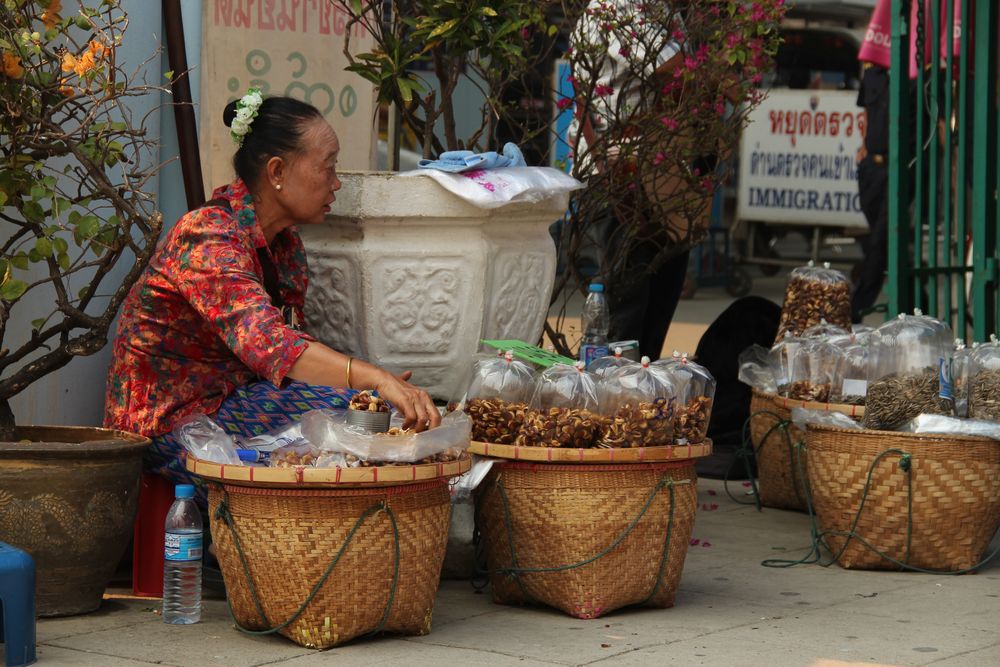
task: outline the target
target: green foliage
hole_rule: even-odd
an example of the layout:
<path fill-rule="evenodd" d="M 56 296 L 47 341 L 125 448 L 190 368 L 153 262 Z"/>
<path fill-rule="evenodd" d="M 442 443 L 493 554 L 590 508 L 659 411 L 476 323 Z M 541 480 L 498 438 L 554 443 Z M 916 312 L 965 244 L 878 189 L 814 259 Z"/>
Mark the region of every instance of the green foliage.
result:
<path fill-rule="evenodd" d="M 151 158 L 155 143 L 128 115 L 128 98 L 150 93 L 160 96 L 161 89 L 133 82 L 114 58 L 128 22 L 117 0 L 62 3 L 51 0 L 0 1 L 0 230 L 0 336 L 0 421 L 5 418 L 3 402 L 38 378 L 64 365 L 74 354 L 90 354 L 99 350 L 122 300 L 148 260 L 159 235 L 160 217 L 151 207 L 152 198 L 144 189 L 158 168 Z M 31 332 L 7 330 L 11 312 L 25 302 L 34 308 L 49 303 L 52 312 L 31 322 Z M 124 274 L 111 270 L 126 258 Z M 99 294 L 110 297 L 95 307 L 94 298 Z M 118 284 L 109 280 L 108 275 L 125 275 Z"/>
<path fill-rule="evenodd" d="M 427 139 L 426 125 L 443 116 L 445 121 L 445 145 L 433 147 L 450 149 L 476 146 L 491 115 L 495 117 L 504 88 L 528 71 L 534 57 L 531 38 L 535 33 L 554 36 L 556 29 L 548 24 L 541 3 L 524 0 L 400 0 L 392 3 L 397 21 L 383 14 L 385 4 L 380 0 L 349 0 L 346 8 L 353 24 L 361 25 L 375 41 L 375 50 L 361 53 L 348 53 L 351 64 L 346 68 L 376 85 L 379 103 L 396 103 L 401 109 L 405 123 L 422 139 Z M 458 79 L 473 73 L 486 80 L 487 102 L 482 114 L 483 126 L 471 138 L 454 137 L 453 98 Z M 441 84 L 439 94 L 432 95 L 427 85 L 413 70 L 420 63 L 430 63 Z M 344 0 L 329 0 L 342 6 Z M 425 155 L 433 148 L 424 145 Z"/>

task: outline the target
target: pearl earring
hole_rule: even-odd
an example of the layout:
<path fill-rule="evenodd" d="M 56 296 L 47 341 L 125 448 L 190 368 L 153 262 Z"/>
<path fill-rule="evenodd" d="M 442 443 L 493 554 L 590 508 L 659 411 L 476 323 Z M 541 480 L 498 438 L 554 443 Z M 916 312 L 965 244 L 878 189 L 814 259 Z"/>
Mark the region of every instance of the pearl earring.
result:
<path fill-rule="evenodd" d="M 276 190 L 281 191 L 282 187 L 283 186 L 279 183 L 274 186 Z"/>

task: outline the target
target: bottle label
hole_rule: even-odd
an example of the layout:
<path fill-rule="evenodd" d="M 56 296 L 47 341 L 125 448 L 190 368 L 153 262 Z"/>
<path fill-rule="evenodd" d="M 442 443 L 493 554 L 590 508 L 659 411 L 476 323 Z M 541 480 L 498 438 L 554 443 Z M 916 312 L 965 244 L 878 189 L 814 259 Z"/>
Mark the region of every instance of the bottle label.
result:
<path fill-rule="evenodd" d="M 939 358 L 939 398 L 947 400 L 953 400 L 952 373 L 951 375 L 950 361 L 943 358 Z"/>
<path fill-rule="evenodd" d="M 198 561 L 202 559 L 203 541 L 202 533 L 179 533 L 167 532 L 165 535 L 165 560 L 170 561 Z"/>
<path fill-rule="evenodd" d="M 844 378 L 842 386 L 842 394 L 845 396 L 865 396 L 867 392 L 867 380 Z"/>
<path fill-rule="evenodd" d="M 582 344 L 580 350 L 580 360 L 584 362 L 585 368 L 589 368 L 590 364 L 596 359 L 608 356 L 608 346 L 606 345 Z"/>

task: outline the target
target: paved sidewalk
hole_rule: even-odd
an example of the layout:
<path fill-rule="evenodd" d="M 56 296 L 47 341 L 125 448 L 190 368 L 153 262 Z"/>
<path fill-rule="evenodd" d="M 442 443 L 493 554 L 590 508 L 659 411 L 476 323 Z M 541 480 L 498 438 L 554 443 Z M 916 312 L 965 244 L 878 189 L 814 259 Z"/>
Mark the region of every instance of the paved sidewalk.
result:
<path fill-rule="evenodd" d="M 476 594 L 467 582 L 444 581 L 437 600 L 432 633 L 424 637 L 388 637 L 358 642 L 322 653 L 304 649 L 280 637 L 250 638 L 233 629 L 223 600 L 206 601 L 202 624 L 184 627 L 165 625 L 155 612 L 157 602 L 128 598 L 125 591 L 111 591 L 98 613 L 73 618 L 38 621 L 39 660 L 42 665 L 138 666 L 147 664 L 305 667 L 309 665 L 578 665 L 598 663 L 616 665 L 810 666 L 873 663 L 885 665 L 936 665 L 986 667 L 1000 664 L 1000 556 L 976 574 L 956 577 L 884 572 L 849 571 L 812 565 L 783 569 L 761 567 L 762 558 L 801 556 L 810 539 L 807 515 L 738 505 L 727 497 L 720 481 L 700 480 L 698 516 L 675 607 L 667 610 L 645 609 L 622 611 L 597 620 L 578 620 L 548 609 L 506 607 L 493 604 L 487 594 Z M 730 487 L 741 495 L 747 490 L 738 481 Z"/>

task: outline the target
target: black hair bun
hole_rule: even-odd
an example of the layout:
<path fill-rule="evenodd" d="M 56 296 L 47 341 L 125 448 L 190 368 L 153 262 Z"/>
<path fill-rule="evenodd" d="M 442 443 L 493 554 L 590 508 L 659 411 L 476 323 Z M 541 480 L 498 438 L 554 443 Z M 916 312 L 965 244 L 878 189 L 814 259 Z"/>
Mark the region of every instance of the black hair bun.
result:
<path fill-rule="evenodd" d="M 223 122 L 226 127 L 230 127 L 236 116 L 238 100 L 233 100 L 226 105 L 223 114 Z"/>

